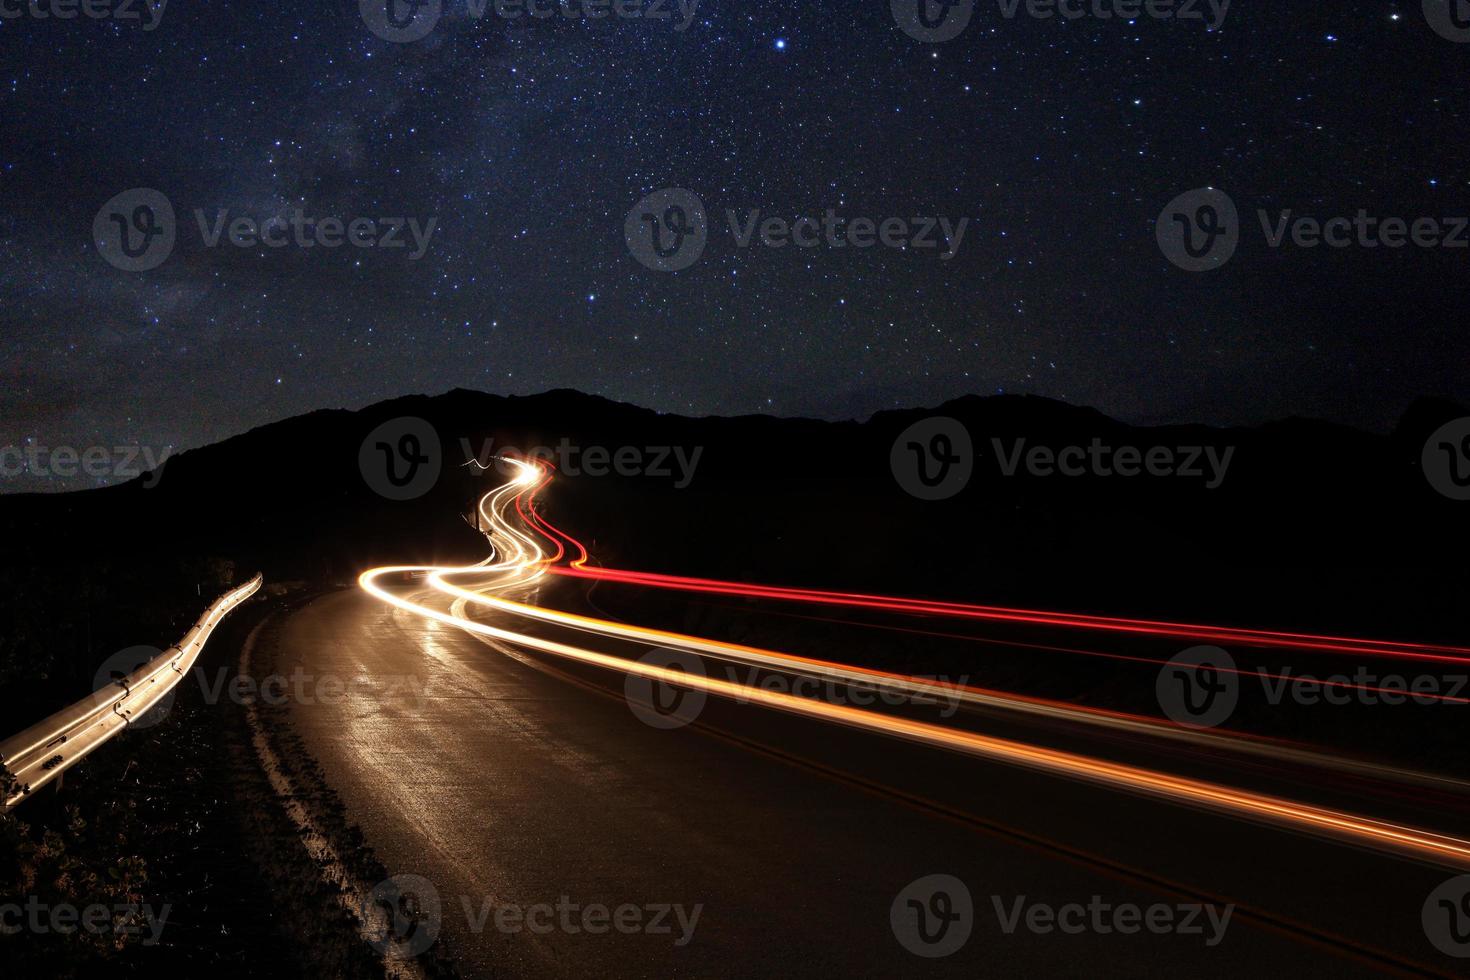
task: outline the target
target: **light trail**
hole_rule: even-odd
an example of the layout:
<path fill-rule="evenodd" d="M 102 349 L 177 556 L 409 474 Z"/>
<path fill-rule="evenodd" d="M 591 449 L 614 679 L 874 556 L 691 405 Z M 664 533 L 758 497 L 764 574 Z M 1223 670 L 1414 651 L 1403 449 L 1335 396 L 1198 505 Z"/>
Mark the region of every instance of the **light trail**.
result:
<path fill-rule="evenodd" d="M 1078 647 L 1029 642 L 1018 639 L 976 635 L 810 615 L 785 611 L 776 615 L 842 627 L 860 626 L 864 629 L 935 638 L 943 640 L 1013 649 L 1021 649 L 1158 666 L 1170 663 L 1157 657 L 1113 653 Z M 1216 664 L 1214 668 L 1217 672 L 1277 681 L 1298 686 L 1361 691 L 1391 697 L 1418 702 L 1436 702 L 1446 704 L 1470 704 L 1470 697 L 1428 692 L 1413 693 L 1411 689 L 1380 686 L 1337 679 L 1333 676 L 1322 677 L 1276 673 L 1262 668 L 1251 670 Z"/>
<path fill-rule="evenodd" d="M 428 573 L 428 583 L 454 599 L 614 639 L 677 649 L 709 658 L 831 681 L 850 687 L 864 685 L 914 698 L 942 699 L 976 707 L 1053 719 L 1274 760 L 1287 759 L 1308 766 L 1470 793 L 1470 785 L 1454 778 L 1322 753 L 1248 733 L 1219 729 L 1210 731 L 1180 727 L 1148 716 L 1100 708 L 1079 706 L 1068 702 L 877 670 L 667 631 L 629 625 L 521 603 L 452 585 L 447 579 L 484 571 L 477 567 L 439 569 Z"/>
<path fill-rule="evenodd" d="M 1284 647 L 1321 652 L 1352 652 L 1361 655 L 1407 658 L 1464 665 L 1470 664 L 1470 648 L 1243 630 L 1239 629 L 1024 610 L 834 592 L 796 589 L 601 568 L 587 568 L 588 554 L 579 541 L 545 521 L 536 509 L 536 496 L 550 481 L 551 463 L 537 459 L 547 479 L 538 480 L 527 495 L 525 508 L 517 498 L 517 513 L 557 545 L 557 554 L 546 562 L 548 573 L 685 591 L 725 594 L 755 598 L 764 597 L 826 605 L 884 608 L 920 614 L 944 608 L 939 614 L 984 619 L 993 618 L 978 612 L 1026 613 L 1069 620 L 1048 624 L 1090 628 L 1112 628 L 1086 624 L 1111 623 L 1124 632 L 1141 632 L 1173 626 L 1182 632 L 1157 634 L 1193 640 L 1210 639 L 1247 645 Z M 1262 669 L 1253 671 L 1218 665 L 1217 671 L 1333 690 L 1347 690 L 1382 696 L 1408 697 L 1404 690 L 1326 677 L 1293 676 Z M 1165 665 L 1169 658 L 1119 654 L 1095 650 L 1042 645 L 1016 641 L 1013 646 L 1123 662 Z M 1470 697 L 1422 691 L 1413 698 L 1445 704 L 1470 704 Z M 580 555 L 565 567 L 554 567 L 554 562 L 565 553 L 563 541 Z M 1005 642 L 950 634 L 956 641 Z M 1331 646 L 1306 641 L 1334 641 Z"/>
<path fill-rule="evenodd" d="M 1299 760 L 1399 777 L 1462 785 L 1456 781 L 1301 751 L 1231 733 L 1181 730 L 1149 718 L 867 669 L 556 611 L 462 588 L 447 580 L 459 576 L 494 577 L 480 588 L 500 591 L 532 584 L 545 574 L 552 559 L 533 538 L 513 525 L 506 515 L 511 508 L 520 520 L 555 540 L 555 533 L 535 515 L 534 498 L 551 478 L 550 470 L 527 461 L 510 460 L 521 468 L 516 480 L 484 496 L 478 507 L 499 562 L 457 567 L 395 566 L 368 570 L 358 578 L 362 588 L 379 599 L 405 611 L 471 632 L 570 660 L 815 719 L 1307 833 L 1462 870 L 1470 870 L 1470 841 L 1418 828 L 1146 768 L 780 692 L 753 685 L 656 666 L 434 609 L 392 593 L 378 582 L 382 577 L 409 572 L 427 572 L 429 586 L 451 597 L 506 613 L 608 638 L 684 649 L 704 656 L 843 681 L 871 683 L 913 695 L 952 698 L 971 704 L 1041 715 L 1273 756 L 1293 755 Z M 557 539 L 557 556 L 566 552 Z"/>
<path fill-rule="evenodd" d="M 1066 752 L 801 697 L 635 661 L 442 612 L 392 594 L 377 584 L 377 577 L 409 569 L 392 567 L 364 572 L 359 581 L 366 591 L 397 607 L 464 630 L 621 673 L 633 673 L 677 687 L 692 688 L 745 703 L 752 702 L 796 714 L 1121 789 L 1350 842 L 1376 850 L 1470 871 L 1470 842 L 1450 836 L 1267 795 Z"/>
<path fill-rule="evenodd" d="M 891 612 L 1061 627 L 1280 648 L 1466 664 L 1470 664 L 1470 648 L 1451 646 L 1362 639 L 1079 614 L 1050 611 L 989 606 L 753 584 L 575 565 L 551 569 L 556 575 L 683 591 L 874 609 Z"/>

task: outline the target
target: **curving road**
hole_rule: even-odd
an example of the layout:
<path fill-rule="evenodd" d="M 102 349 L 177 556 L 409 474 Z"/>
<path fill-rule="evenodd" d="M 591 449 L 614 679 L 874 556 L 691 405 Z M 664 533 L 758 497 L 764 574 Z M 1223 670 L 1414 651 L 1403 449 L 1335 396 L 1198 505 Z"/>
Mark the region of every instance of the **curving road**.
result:
<path fill-rule="evenodd" d="M 745 661 L 754 690 L 690 701 L 691 686 L 650 715 L 668 668 L 620 669 L 649 650 L 651 636 L 596 627 L 582 581 L 542 573 L 571 550 L 519 500 L 537 475 L 486 497 L 496 559 L 472 570 L 380 570 L 363 577 L 370 590 L 327 595 L 273 626 L 255 657 L 281 674 L 352 681 L 353 697 L 296 699 L 291 719 L 391 874 L 422 876 L 439 897 L 438 934 L 468 975 L 765 976 L 778 973 L 1128 976 L 1173 969 L 1206 976 L 1452 973 L 1457 965 L 1430 945 L 1419 922 L 1425 898 L 1461 859 L 1462 842 L 1425 831 L 1386 854 L 1379 823 L 1335 832 L 1268 814 L 1253 814 L 1142 787 L 1021 766 L 1001 754 L 942 751 L 927 735 L 931 728 L 1057 757 L 1094 759 L 1104 745 L 1116 769 L 1162 775 L 1167 761 L 1193 760 L 1191 784 L 1213 787 L 1226 771 L 1241 785 L 1253 763 L 1197 762 L 1215 747 L 1192 740 L 1141 739 L 1133 718 L 1123 724 L 968 699 L 953 717 L 931 704 L 881 708 L 882 726 L 763 699 L 820 670 L 809 663 Z M 730 651 L 671 644 L 712 664 Z M 952 885 L 911 884 L 940 873 L 963 881 L 969 900 Z M 1299 801 L 1304 813 L 1343 813 L 1334 803 Z M 1273 799 L 1274 785 L 1242 791 L 1252 800 Z M 626 697 L 628 677 L 650 682 Z"/>

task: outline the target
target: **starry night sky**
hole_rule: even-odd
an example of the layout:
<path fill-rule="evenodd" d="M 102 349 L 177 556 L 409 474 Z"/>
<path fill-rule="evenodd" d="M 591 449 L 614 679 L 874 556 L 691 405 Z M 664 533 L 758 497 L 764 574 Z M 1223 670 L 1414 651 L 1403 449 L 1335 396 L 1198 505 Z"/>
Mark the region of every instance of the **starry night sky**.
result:
<path fill-rule="evenodd" d="M 664 22 L 471 19 L 457 0 L 427 41 L 394 45 L 367 30 L 354 0 L 297 4 L 172 0 L 157 31 L 96 20 L 0 21 L 0 443 L 200 445 L 291 414 L 461 386 L 517 395 L 568 386 L 664 411 L 857 417 L 970 393 L 1029 392 L 1092 406 L 1132 421 L 1252 422 L 1297 413 L 1386 430 L 1416 395 L 1470 398 L 1465 309 L 1470 253 L 1265 248 L 1254 214 L 1257 207 L 1317 215 L 1445 216 L 1470 214 L 1470 47 L 1434 35 L 1415 0 L 1237 0 L 1219 32 L 1198 23 L 1005 20 L 983 0 L 967 33 L 945 44 L 922 44 L 897 29 L 887 0 L 705 0 L 685 33 Z M 269 217 L 300 206 L 311 216 L 413 216 L 440 226 L 423 260 L 385 251 L 203 248 L 193 227 L 193 208 Z M 972 226 L 953 262 L 920 251 L 737 248 L 724 228 L 724 209 L 780 215 L 968 216 Z M 1176 194 L 1209 184 L 1227 190 L 1241 209 L 1246 243 L 1225 269 L 1194 275 L 1171 266 L 1153 239 L 1158 212 Z M 668 275 L 641 267 L 624 244 L 624 216 L 643 195 L 671 185 L 695 190 L 711 213 L 711 244 L 693 269 Z M 133 186 L 160 189 L 179 211 L 180 245 L 154 272 L 123 273 L 101 260 L 90 233 L 102 203 Z"/>

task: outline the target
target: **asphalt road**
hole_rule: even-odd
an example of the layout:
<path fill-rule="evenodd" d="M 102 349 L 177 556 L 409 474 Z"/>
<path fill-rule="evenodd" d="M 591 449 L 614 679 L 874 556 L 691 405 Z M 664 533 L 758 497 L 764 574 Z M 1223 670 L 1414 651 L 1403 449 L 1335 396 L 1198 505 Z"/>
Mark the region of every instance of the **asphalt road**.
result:
<path fill-rule="evenodd" d="M 1327 842 L 714 697 L 691 726 L 665 731 L 644 722 L 622 696 L 623 677 L 507 648 L 349 590 L 322 597 L 289 616 L 255 657 L 258 670 L 351 682 L 351 696 L 294 698 L 290 719 L 390 874 L 422 875 L 439 895 L 439 937 L 469 976 L 1071 975 L 1130 976 L 1176 970 L 1199 976 L 1355 976 L 1407 966 L 1451 975 L 1465 965 L 1434 950 L 1420 924 L 1424 899 L 1449 873 Z M 904 894 L 897 929 L 890 911 L 911 882 L 941 873 L 964 881 L 970 901 L 948 884 L 937 901 L 921 886 L 927 944 Z M 442 609 L 448 600 L 418 583 L 403 583 L 404 595 Z M 580 601 L 579 585 L 547 584 L 564 608 Z M 577 633 L 576 641 L 625 655 L 639 651 Z M 969 937 L 946 957 L 921 956 L 955 944 L 969 925 Z M 1160 931 L 1166 918 L 1191 930 Z"/>

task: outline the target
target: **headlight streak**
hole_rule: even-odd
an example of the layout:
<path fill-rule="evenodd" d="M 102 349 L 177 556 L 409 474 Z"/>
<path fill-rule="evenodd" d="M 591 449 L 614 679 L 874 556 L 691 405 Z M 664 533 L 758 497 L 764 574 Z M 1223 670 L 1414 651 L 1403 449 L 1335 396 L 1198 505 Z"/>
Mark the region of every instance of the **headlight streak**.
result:
<path fill-rule="evenodd" d="M 1043 717 L 1270 759 L 1288 759 L 1306 765 L 1470 793 L 1470 784 L 1448 777 L 1311 751 L 1281 741 L 1228 730 L 1209 731 L 1179 727 L 1151 717 L 1020 694 L 913 677 L 660 630 L 622 624 L 521 603 L 452 585 L 448 578 L 481 573 L 479 568 L 440 569 L 428 575 L 428 584 L 456 600 L 615 639 L 677 649 L 717 660 L 851 685 L 863 685 L 916 698 L 953 700 L 973 707 Z M 503 588 L 502 582 L 490 587 Z"/>
<path fill-rule="evenodd" d="M 557 536 L 574 542 L 535 516 L 534 497 L 552 477 L 548 468 L 514 460 L 523 469 L 516 480 L 484 496 L 478 506 L 501 562 L 459 567 L 394 566 L 364 571 L 358 581 L 365 591 L 398 608 L 473 633 L 620 673 L 633 673 L 668 684 L 880 734 L 1341 841 L 1408 858 L 1470 871 L 1470 841 L 1436 832 L 1167 773 L 921 721 L 773 691 L 758 687 L 651 665 L 433 609 L 391 593 L 377 582 L 384 576 L 407 571 L 427 572 L 430 586 L 456 599 L 587 633 L 640 643 L 682 648 L 706 656 L 789 672 L 869 684 L 916 695 L 951 698 L 975 705 L 1047 716 L 1270 756 L 1292 754 L 1299 760 L 1408 779 L 1464 786 L 1457 781 L 1297 750 L 1232 733 L 1188 731 L 1143 717 L 858 668 L 685 635 L 610 622 L 519 603 L 452 585 L 449 577 L 498 575 L 480 588 L 500 590 L 533 583 L 547 572 L 551 560 L 535 541 L 512 525 L 505 513 L 513 504 L 517 517 L 556 542 L 558 556 L 565 553 Z M 523 508 L 521 495 L 531 498 Z"/>

